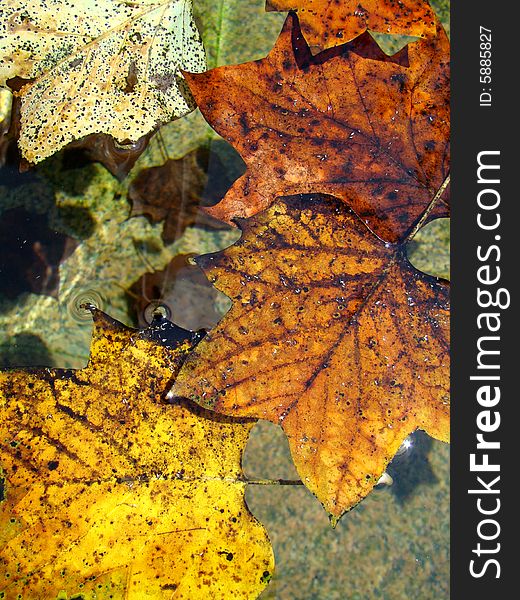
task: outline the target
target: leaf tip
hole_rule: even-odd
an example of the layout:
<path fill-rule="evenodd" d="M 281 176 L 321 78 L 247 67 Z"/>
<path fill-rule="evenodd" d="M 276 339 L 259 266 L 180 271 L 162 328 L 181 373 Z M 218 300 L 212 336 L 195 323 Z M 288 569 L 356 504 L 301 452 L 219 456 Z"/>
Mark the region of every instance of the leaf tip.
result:
<path fill-rule="evenodd" d="M 330 526 L 331 524 L 332 529 L 335 529 L 341 517 L 341 515 L 336 515 L 329 513 L 328 515 Z"/>
<path fill-rule="evenodd" d="M 99 310 L 93 303 L 89 302 L 85 302 L 81 304 L 80 304 L 79 308 L 80 308 L 91 313 L 92 316 L 94 317 L 97 312 L 99 312 Z"/>

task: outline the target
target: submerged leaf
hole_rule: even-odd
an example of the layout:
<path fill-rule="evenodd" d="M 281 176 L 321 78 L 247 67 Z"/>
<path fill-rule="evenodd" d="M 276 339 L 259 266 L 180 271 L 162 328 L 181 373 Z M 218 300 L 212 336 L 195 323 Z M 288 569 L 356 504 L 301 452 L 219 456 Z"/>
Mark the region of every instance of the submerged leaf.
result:
<path fill-rule="evenodd" d="M 190 355 L 173 386 L 171 394 L 185 396 L 221 413 L 244 417 L 257 417 L 279 423 L 287 434 L 294 462 L 302 480 L 335 518 L 368 495 L 405 438 L 418 427 L 446 442 L 449 434 L 449 283 L 416 271 L 408 261 L 404 244 L 385 244 L 337 199 L 317 195 L 282 199 L 261 214 L 239 222 L 243 238 L 226 250 L 197 260 L 215 286 L 233 300 L 233 308 Z"/>
<path fill-rule="evenodd" d="M 311 47 L 321 50 L 347 42 L 368 30 L 384 33 L 423 37 L 435 34 L 435 15 L 426 0 L 332 0 L 266 0 L 266 11 L 297 11 L 305 37 Z"/>
<path fill-rule="evenodd" d="M 129 329 L 100 312 L 94 311 L 95 325 L 88 367 L 76 371 L 53 369 L 0 372 L 0 463 L 5 484 L 0 510 L 0 587 L 8 597 L 52 599 L 65 594 L 108 599 L 175 598 L 254 598 L 260 593 L 273 566 L 272 552 L 265 531 L 246 509 L 240 459 L 252 424 L 226 420 L 185 403 L 165 405 L 162 393 L 195 342 L 189 333 L 162 319 L 147 330 Z"/>
<path fill-rule="evenodd" d="M 171 243 L 181 236 L 187 226 L 193 224 L 196 220 L 200 200 L 205 183 L 206 176 L 197 160 L 197 151 L 192 151 L 180 160 L 169 159 L 162 165 L 149 168 L 142 170 L 132 182 L 129 189 L 128 198 L 132 204 L 132 211 L 131 216 L 146 215 L 152 223 L 165 221 L 161 238 L 167 244 Z"/>
<path fill-rule="evenodd" d="M 190 256 L 181 254 L 174 257 L 164 269 L 145 273 L 130 288 L 128 294 L 133 299 L 132 306 L 137 315 L 140 326 L 145 326 L 151 322 L 151 316 L 154 309 L 161 308 L 170 313 L 173 320 L 181 326 L 191 330 L 208 329 L 216 325 L 222 315 L 217 309 L 219 295 L 226 299 L 212 286 L 199 268 L 195 265 L 188 263 Z"/>
<path fill-rule="evenodd" d="M 395 243 L 406 236 L 441 186 L 449 171 L 449 41 L 439 24 L 437 37 L 410 44 L 393 57 L 387 57 L 367 33 L 352 42 L 312 57 L 299 29 L 297 16 L 289 16 L 275 46 L 265 59 L 234 66 L 220 67 L 201 74 L 185 74 L 202 112 L 212 127 L 237 149 L 247 164 L 247 171 L 231 188 L 221 202 L 206 212 L 223 220 L 254 215 L 271 204 L 277 196 L 301 193 L 327 193 L 342 199 L 383 239 Z M 431 217 L 448 215 L 447 198 L 442 198 Z"/>
<path fill-rule="evenodd" d="M 161 238 L 167 245 L 180 238 L 187 226 L 195 224 L 221 229 L 225 227 L 222 223 L 201 212 L 198 208 L 205 204 L 205 191 L 208 186 L 214 192 L 227 181 L 208 181 L 208 157 L 205 149 L 201 148 L 189 153 L 180 159 L 168 159 L 163 165 L 144 169 L 133 180 L 127 196 L 132 203 L 132 216 L 145 215 L 154 223 L 165 221 Z M 224 170 L 220 165 L 219 174 Z M 214 157 L 214 161 L 218 161 L 218 157 Z"/>
<path fill-rule="evenodd" d="M 195 107 L 179 72 L 180 68 L 197 72 L 205 69 L 205 57 L 200 37 L 193 21 L 191 0 L 139 0 L 135 2 L 121 2 L 114 0 L 88 0 L 68 2 L 61 0 L 5 0 L 0 7 L 0 85 L 16 76 L 30 81 L 17 94 L 22 97 L 20 145 L 24 158 L 31 162 L 38 162 L 49 156 L 71 141 L 96 133 L 107 133 L 123 144 L 136 142 L 161 124 L 187 113 Z"/>
<path fill-rule="evenodd" d="M 70 256 L 78 246 L 78 241 L 69 236 L 49 228 L 47 216 L 29 212 L 21 208 L 13 208 L 0 213 L 0 292 L 8 298 L 13 299 L 25 292 L 30 292 L 58 298 L 59 288 L 59 265 Z"/>
<path fill-rule="evenodd" d="M 153 131 L 138 139 L 136 142 L 128 144 L 119 144 L 112 136 L 102 133 L 92 134 L 73 142 L 69 144 L 65 153 L 64 161 L 76 165 L 86 162 L 101 162 L 109 172 L 121 181 L 127 176 L 141 155 L 147 148 L 150 140 L 155 132 Z"/>

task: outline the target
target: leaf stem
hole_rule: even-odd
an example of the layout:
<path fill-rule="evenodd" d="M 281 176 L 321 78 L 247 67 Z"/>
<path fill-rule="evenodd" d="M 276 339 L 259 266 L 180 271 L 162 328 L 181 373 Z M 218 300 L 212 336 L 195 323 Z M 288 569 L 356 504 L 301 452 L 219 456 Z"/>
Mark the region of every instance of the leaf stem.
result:
<path fill-rule="evenodd" d="M 419 220 L 405 239 L 403 243 L 406 243 L 413 239 L 428 218 L 431 212 L 435 206 L 437 202 L 441 197 L 449 185 L 450 183 L 450 174 L 448 174 L 440 187 L 424 212 Z"/>
<path fill-rule="evenodd" d="M 283 479 L 250 479 L 245 477 L 240 480 L 249 485 L 274 485 L 293 486 L 304 485 L 301 480 Z"/>

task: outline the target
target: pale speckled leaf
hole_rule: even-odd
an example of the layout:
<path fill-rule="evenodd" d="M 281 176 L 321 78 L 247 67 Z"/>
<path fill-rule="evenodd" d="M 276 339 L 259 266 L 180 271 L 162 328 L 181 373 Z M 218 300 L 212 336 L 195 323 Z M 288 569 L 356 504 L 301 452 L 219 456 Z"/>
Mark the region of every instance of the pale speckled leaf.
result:
<path fill-rule="evenodd" d="M 255 0 L 195 0 L 194 5 L 194 17 L 202 37 L 206 52 L 208 69 L 228 64 L 237 64 L 263 58 L 276 42 L 285 17 L 282 13 L 265 13 L 263 1 Z M 219 137 L 209 126 L 199 111 L 195 110 L 186 117 L 167 124 L 161 130 L 161 134 L 165 141 L 169 157 L 175 159 L 181 158 L 189 152 Z M 165 162 L 158 143 L 152 143 L 145 154 L 140 157 L 140 168 L 160 165 Z"/>
<path fill-rule="evenodd" d="M 12 95 L 10 91 L 6 89 L 0 89 L 0 124 L 4 124 L 5 121 L 9 118 L 11 109 Z"/>
<path fill-rule="evenodd" d="M 15 76 L 32 80 L 18 92 L 22 96 L 20 147 L 25 158 L 31 162 L 38 162 L 52 154 L 71 141 L 93 133 L 108 133 L 121 143 L 134 142 L 161 124 L 190 112 L 195 107 L 178 69 L 200 72 L 205 70 L 205 55 L 201 40 L 193 19 L 191 0 L 140 0 L 136 2 L 121 2 L 117 0 L 85 0 L 66 3 L 62 0 L 6 0 L 0 8 L 0 85 L 5 85 L 6 80 Z"/>

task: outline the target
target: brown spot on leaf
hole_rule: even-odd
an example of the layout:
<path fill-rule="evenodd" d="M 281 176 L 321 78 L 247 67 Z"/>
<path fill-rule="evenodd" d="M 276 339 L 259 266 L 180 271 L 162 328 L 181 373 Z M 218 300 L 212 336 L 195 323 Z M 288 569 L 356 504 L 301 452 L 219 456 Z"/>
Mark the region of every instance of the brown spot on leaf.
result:
<path fill-rule="evenodd" d="M 129 69 L 128 73 L 126 77 L 126 85 L 124 89 L 123 88 L 124 93 L 128 94 L 132 94 L 138 82 L 138 74 L 135 61 L 131 61 L 129 65 Z"/>

